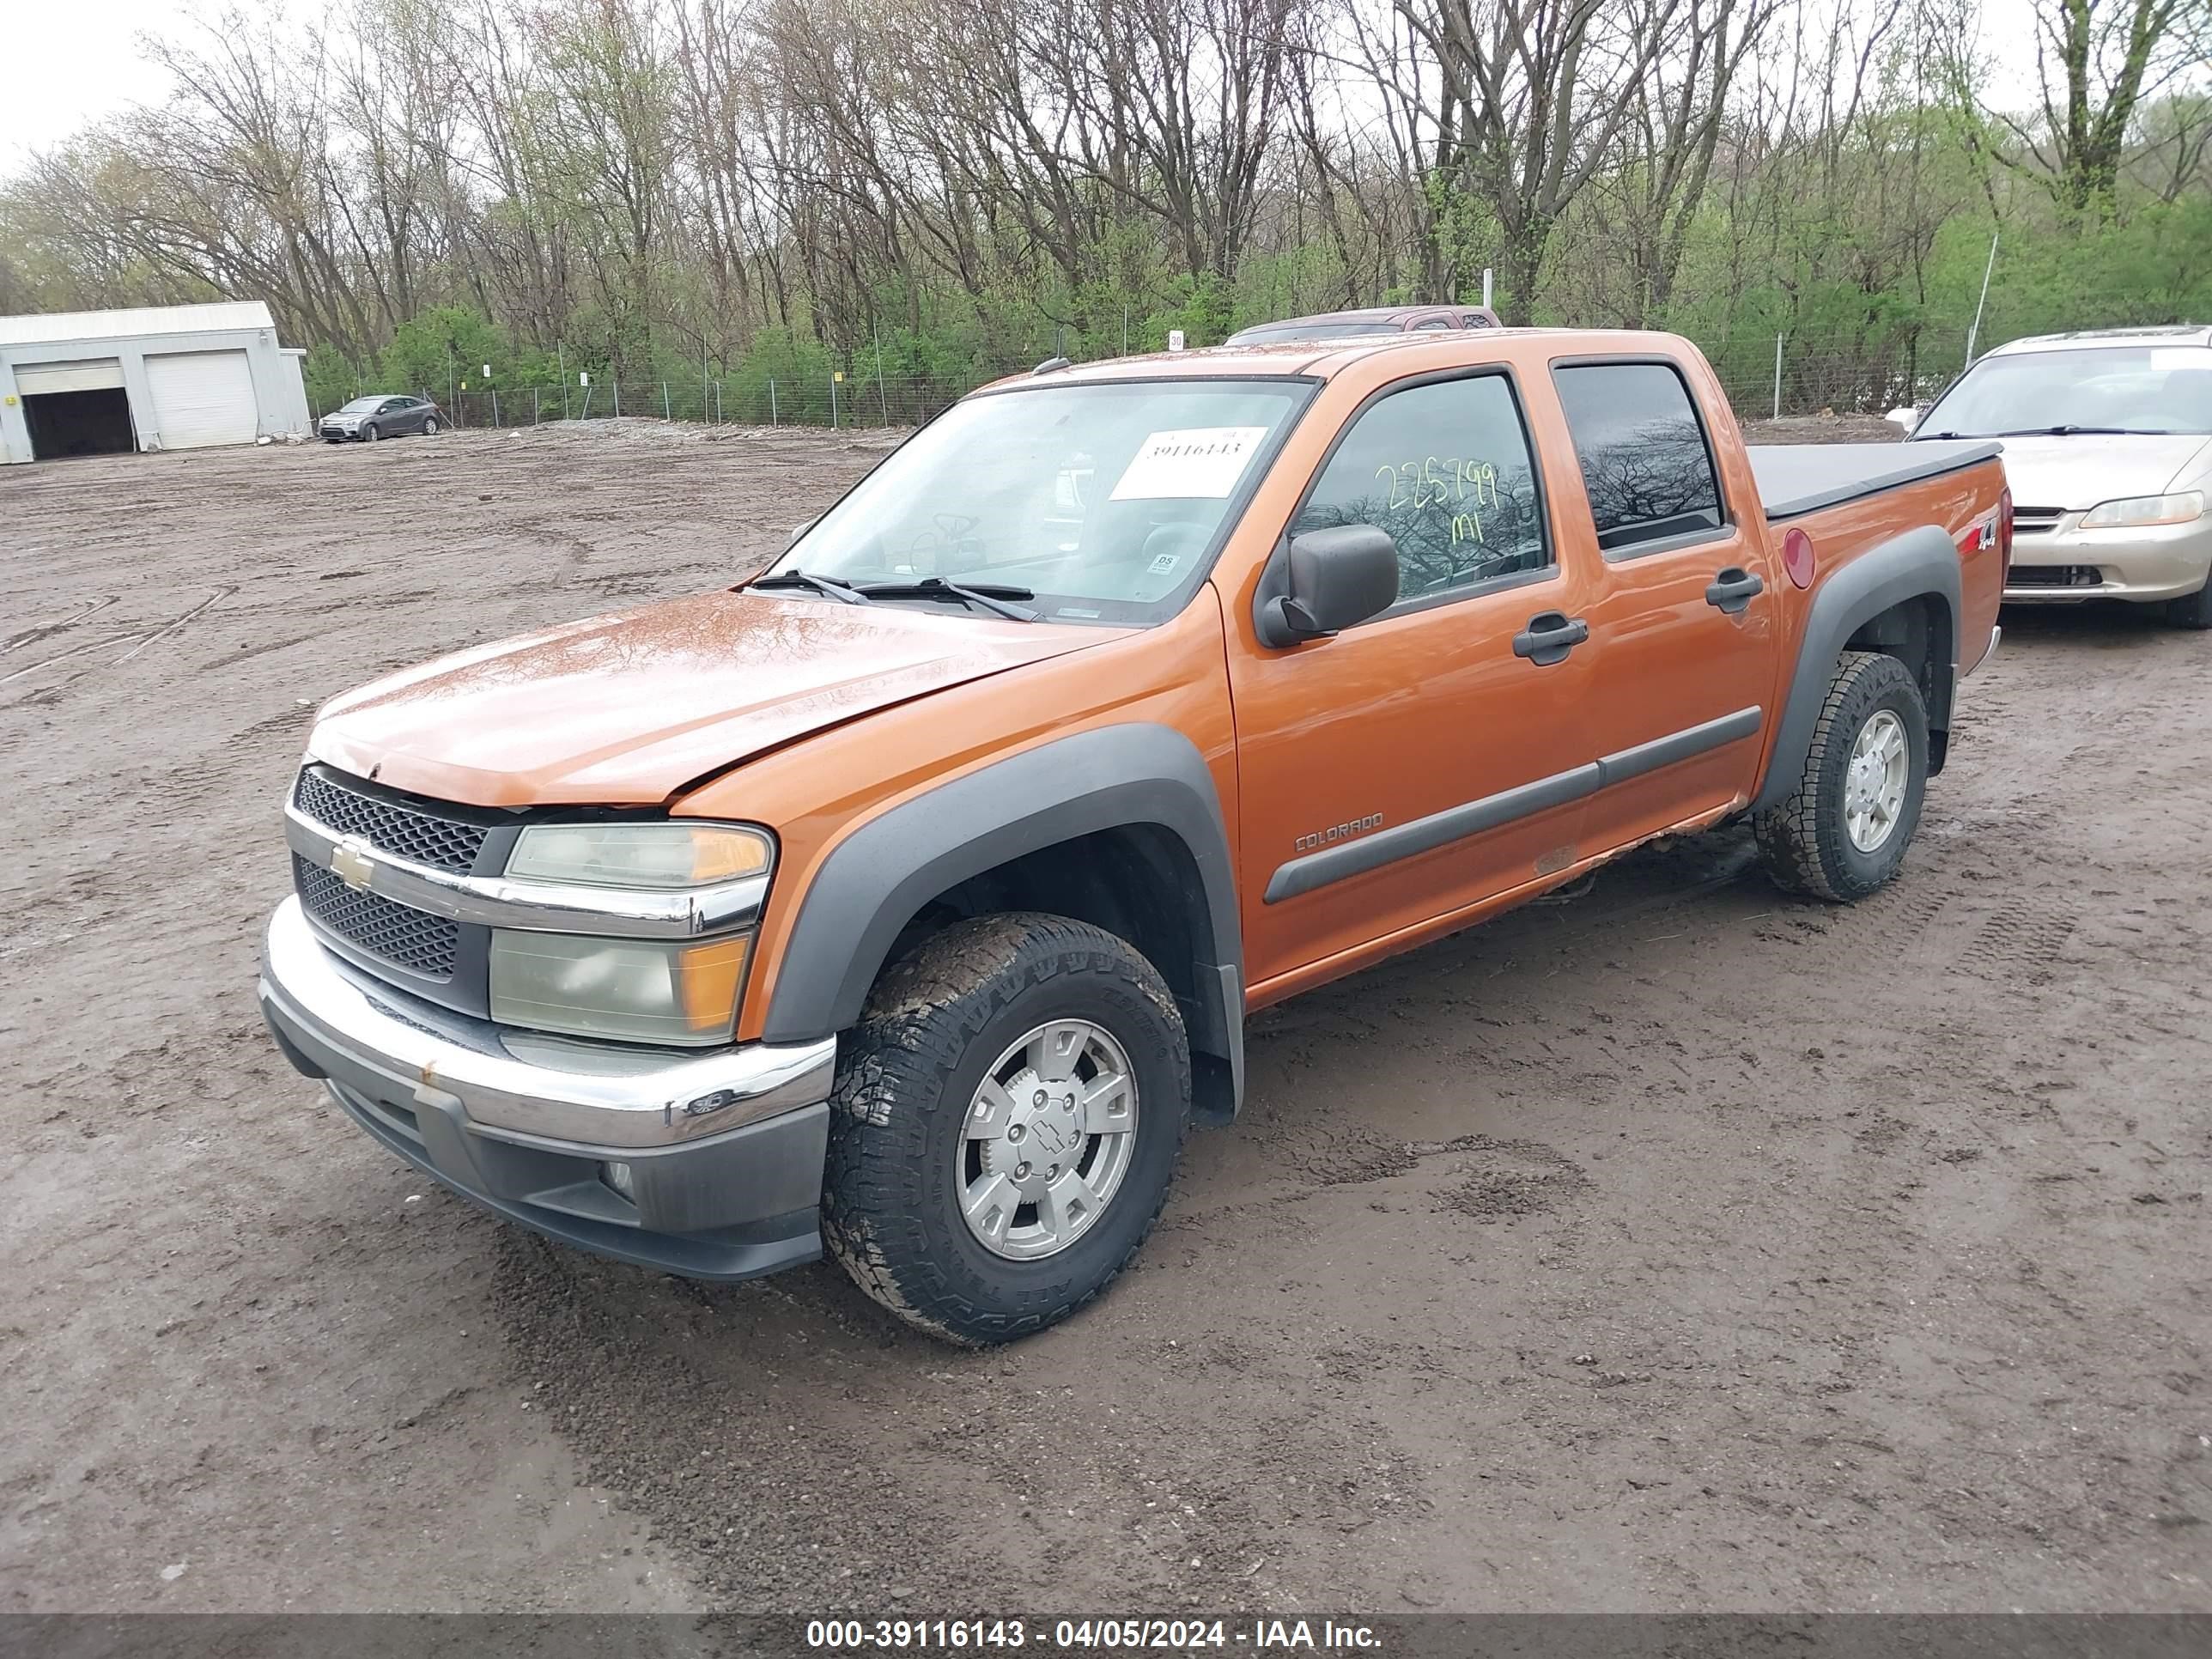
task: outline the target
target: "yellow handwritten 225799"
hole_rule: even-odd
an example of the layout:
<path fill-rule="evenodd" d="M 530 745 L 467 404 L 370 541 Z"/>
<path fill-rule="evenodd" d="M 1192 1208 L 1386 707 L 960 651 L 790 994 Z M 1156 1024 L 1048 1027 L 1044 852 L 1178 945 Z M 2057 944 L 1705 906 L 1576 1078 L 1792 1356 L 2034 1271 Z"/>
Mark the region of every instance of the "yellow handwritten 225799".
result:
<path fill-rule="evenodd" d="M 1389 482 L 1391 489 L 1386 511 L 1423 510 L 1449 507 L 1455 508 L 1451 521 L 1452 544 L 1482 539 L 1480 510 L 1499 504 L 1495 467 L 1491 463 L 1429 456 L 1421 460 L 1378 466 L 1376 476 Z"/>

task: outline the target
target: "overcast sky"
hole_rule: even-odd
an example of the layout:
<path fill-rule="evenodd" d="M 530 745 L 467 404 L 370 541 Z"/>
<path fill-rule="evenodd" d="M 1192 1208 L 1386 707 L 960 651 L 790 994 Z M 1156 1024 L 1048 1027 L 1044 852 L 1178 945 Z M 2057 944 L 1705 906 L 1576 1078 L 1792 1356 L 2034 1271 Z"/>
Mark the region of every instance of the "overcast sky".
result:
<path fill-rule="evenodd" d="M 0 0 L 9 15 L 0 29 L 9 72 L 4 94 L 0 95 L 0 173 L 14 170 L 31 147 L 52 144 L 94 118 L 134 101 L 158 101 L 166 89 L 166 76 L 140 59 L 133 39 L 140 30 L 167 26 L 179 15 L 174 0 Z"/>
<path fill-rule="evenodd" d="M 15 169 L 31 149 L 61 141 L 91 120 L 134 102 L 158 101 L 166 89 L 166 76 L 140 58 L 134 39 L 142 30 L 176 28 L 186 21 L 176 0 L 0 0 L 10 15 L 0 29 L 9 74 L 4 94 L 0 94 L 0 175 Z M 2031 96 L 2033 84 L 2031 0 L 1984 0 L 1983 36 L 1985 48 L 2002 51 L 2015 100 Z"/>

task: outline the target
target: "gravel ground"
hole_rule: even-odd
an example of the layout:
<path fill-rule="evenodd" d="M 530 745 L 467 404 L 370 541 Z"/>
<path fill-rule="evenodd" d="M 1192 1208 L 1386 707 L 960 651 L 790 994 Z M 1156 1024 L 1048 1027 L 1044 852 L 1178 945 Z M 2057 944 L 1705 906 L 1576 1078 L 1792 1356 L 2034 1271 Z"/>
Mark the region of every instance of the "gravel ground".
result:
<path fill-rule="evenodd" d="M 1786 902 L 1751 868 L 1741 834 L 1647 851 L 1553 901 L 1279 1009 L 1255 1023 L 1244 1121 L 1194 1138 L 1161 1231 L 1099 1307 L 1013 1350 L 968 1355 L 906 1334 L 822 1266 L 743 1287 L 701 1287 L 550 1248 L 443 1194 L 330 1113 L 265 1040 L 251 998 L 258 923 L 287 886 L 276 808 L 314 703 L 377 672 L 473 641 L 726 580 L 881 453 L 884 435 L 685 431 L 635 422 L 378 446 L 111 459 L 0 471 L 0 726 L 9 927 L 0 936 L 0 1061 L 9 1073 L 0 1350 L 0 1609 L 1022 1610 L 2212 1609 L 2212 1269 L 2208 1269 L 2207 994 L 2212 642 L 2116 611 L 2008 617 L 2005 649 L 1963 696 L 1964 726 L 1901 883 L 1855 911 Z"/>

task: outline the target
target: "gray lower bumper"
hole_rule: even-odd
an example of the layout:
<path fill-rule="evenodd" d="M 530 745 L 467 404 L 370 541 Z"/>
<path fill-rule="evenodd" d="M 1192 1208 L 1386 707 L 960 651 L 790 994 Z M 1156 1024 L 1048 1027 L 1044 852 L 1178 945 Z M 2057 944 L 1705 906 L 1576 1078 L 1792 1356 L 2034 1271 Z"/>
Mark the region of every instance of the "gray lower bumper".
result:
<path fill-rule="evenodd" d="M 584 1071 L 585 1050 L 550 1048 L 533 1038 L 520 1055 L 502 1032 L 363 980 L 313 940 L 293 901 L 272 920 L 258 992 L 263 1014 L 281 1049 L 301 1073 L 325 1080 L 337 1105 L 386 1147 L 462 1196 L 555 1238 L 609 1256 L 705 1279 L 743 1279 L 815 1259 L 821 1252 L 817 1221 L 834 1044 L 799 1051 L 759 1047 L 698 1056 L 597 1051 L 621 1071 Z M 604 1126 L 588 1139 L 524 1131 L 483 1115 L 511 1119 L 535 1106 L 565 1127 Z M 669 1103 L 693 1098 L 708 1067 L 728 1102 L 705 1119 L 686 1119 Z M 628 1166 L 628 1196 L 606 1182 L 607 1164 Z"/>

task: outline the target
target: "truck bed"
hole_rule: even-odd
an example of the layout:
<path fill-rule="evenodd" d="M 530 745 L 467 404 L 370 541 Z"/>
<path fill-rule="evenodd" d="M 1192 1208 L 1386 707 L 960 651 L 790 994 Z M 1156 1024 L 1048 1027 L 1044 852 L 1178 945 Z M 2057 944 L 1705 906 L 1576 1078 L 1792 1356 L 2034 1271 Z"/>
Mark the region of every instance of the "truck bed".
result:
<path fill-rule="evenodd" d="M 1769 522 L 1793 517 L 1969 466 L 2002 453 L 2002 445 L 1994 441 L 1966 441 L 1893 444 L 1751 445 L 1747 452 Z"/>

